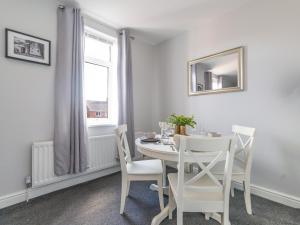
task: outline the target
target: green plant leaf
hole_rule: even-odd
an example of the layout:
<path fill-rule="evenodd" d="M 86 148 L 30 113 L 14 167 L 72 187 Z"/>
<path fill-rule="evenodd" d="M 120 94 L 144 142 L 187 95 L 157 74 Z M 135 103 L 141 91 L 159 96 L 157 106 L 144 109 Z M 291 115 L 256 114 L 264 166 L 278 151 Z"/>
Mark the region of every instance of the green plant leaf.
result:
<path fill-rule="evenodd" d="M 172 114 L 168 117 L 167 121 L 172 124 L 174 124 L 180 126 L 189 126 L 193 128 L 194 128 L 197 123 L 195 122 L 194 117 L 195 116 L 188 117 L 188 116 Z"/>

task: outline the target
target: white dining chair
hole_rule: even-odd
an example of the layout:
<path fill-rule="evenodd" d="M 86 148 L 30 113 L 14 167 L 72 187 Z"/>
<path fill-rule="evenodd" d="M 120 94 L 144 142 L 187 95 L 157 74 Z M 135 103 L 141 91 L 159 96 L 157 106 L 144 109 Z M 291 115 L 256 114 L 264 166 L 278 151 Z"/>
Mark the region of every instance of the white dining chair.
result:
<path fill-rule="evenodd" d="M 237 138 L 238 142 L 237 143 L 237 149 L 235 155 L 232 176 L 232 181 L 238 182 L 243 184 L 244 188 L 244 196 L 246 208 L 247 213 L 251 215 L 252 214 L 251 199 L 250 186 L 250 182 L 252 162 L 253 150 L 252 146 L 253 146 L 255 132 L 255 128 L 248 127 L 236 125 L 232 125 L 232 131 Z M 212 170 L 213 174 L 221 179 L 224 173 L 222 169 L 225 163 L 224 161 L 217 164 Z M 234 198 L 234 187 L 232 184 L 231 189 L 231 194 Z"/>
<path fill-rule="evenodd" d="M 200 212 L 212 214 L 215 213 L 221 213 L 221 220 L 223 225 L 229 225 L 229 201 L 230 195 L 231 175 L 235 148 L 234 148 L 236 140 L 233 136 L 229 137 L 219 137 L 215 138 L 207 137 L 189 137 L 181 136 L 180 139 L 178 173 L 168 174 L 169 185 L 169 219 L 172 219 L 172 211 L 177 207 L 177 225 L 183 225 L 183 212 Z M 226 162 L 224 169 L 224 177 L 223 182 L 220 182 L 210 171 L 213 166 L 225 158 Z M 197 163 L 201 169 L 196 173 L 184 173 L 184 163 Z"/>
<path fill-rule="evenodd" d="M 120 210 L 120 214 L 123 214 L 125 205 L 126 198 L 129 194 L 130 182 L 133 181 L 151 181 L 149 180 L 157 181 L 158 189 L 159 202 L 161 211 L 164 207 L 162 183 L 163 171 L 161 160 L 156 159 L 154 160 L 148 160 L 132 161 L 126 135 L 127 130 L 127 126 L 128 125 L 124 124 L 115 129 L 116 136 L 119 155 L 121 167 L 122 177 L 121 201 Z"/>

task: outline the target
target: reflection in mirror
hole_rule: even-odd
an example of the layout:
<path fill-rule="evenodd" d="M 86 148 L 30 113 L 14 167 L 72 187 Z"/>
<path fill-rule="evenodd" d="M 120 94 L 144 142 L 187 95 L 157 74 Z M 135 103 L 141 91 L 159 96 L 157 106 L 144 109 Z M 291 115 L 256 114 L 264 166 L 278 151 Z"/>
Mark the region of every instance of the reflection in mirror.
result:
<path fill-rule="evenodd" d="M 207 57 L 195 60 L 189 62 L 189 88 L 190 86 L 189 94 L 191 95 L 213 93 L 218 92 L 222 92 L 242 90 L 243 67 L 242 62 L 242 48 L 237 48 Z"/>

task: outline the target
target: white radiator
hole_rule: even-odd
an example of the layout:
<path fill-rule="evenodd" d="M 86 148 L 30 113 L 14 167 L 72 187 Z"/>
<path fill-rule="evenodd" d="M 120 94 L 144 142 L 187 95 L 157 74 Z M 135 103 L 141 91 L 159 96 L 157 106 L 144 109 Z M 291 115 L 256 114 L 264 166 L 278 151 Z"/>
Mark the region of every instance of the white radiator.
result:
<path fill-rule="evenodd" d="M 52 141 L 44 142 L 37 142 L 33 143 L 32 148 L 32 187 L 36 187 L 45 185 L 60 181 L 74 177 L 84 175 L 93 172 L 101 170 L 119 165 L 118 161 L 115 158 L 116 151 L 117 147 L 114 135 L 105 135 L 101 136 L 97 136 L 89 137 L 88 160 L 89 169 L 83 173 L 79 174 L 72 175 L 68 175 L 57 177 L 54 173 L 54 160 L 53 143 Z"/>

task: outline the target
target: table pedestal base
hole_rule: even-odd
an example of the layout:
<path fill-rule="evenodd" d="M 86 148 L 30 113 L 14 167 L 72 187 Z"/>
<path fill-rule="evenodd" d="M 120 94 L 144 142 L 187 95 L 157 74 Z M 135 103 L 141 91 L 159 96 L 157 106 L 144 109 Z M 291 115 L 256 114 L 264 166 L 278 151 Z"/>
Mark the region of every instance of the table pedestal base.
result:
<path fill-rule="evenodd" d="M 169 203 L 161 212 L 152 219 L 151 225 L 159 225 L 164 219 L 168 217 L 169 211 Z"/>
<path fill-rule="evenodd" d="M 154 191 L 158 191 L 158 185 L 156 184 L 151 184 L 149 187 L 150 190 Z M 169 188 L 170 187 L 166 186 L 164 187 L 163 188 L 163 193 L 164 195 L 169 196 Z"/>
<path fill-rule="evenodd" d="M 222 214 L 216 213 L 205 213 L 205 219 L 208 220 L 211 218 L 215 220 L 221 224 L 221 218 L 222 220 L 221 215 Z"/>
<path fill-rule="evenodd" d="M 152 219 L 151 225 L 159 225 L 164 219 L 168 217 L 169 213 L 169 203 L 161 212 Z M 211 218 L 215 220 L 221 224 L 221 215 L 218 213 L 205 213 L 205 217 L 208 221 Z M 174 219 L 176 219 L 175 217 Z"/>

